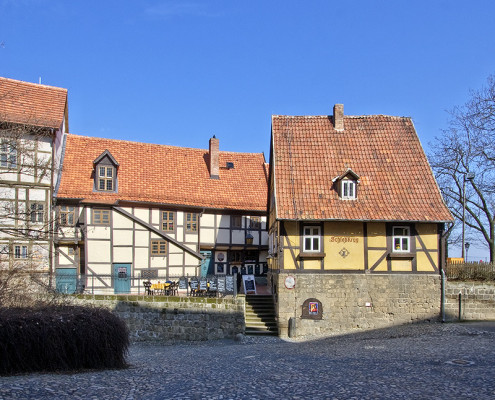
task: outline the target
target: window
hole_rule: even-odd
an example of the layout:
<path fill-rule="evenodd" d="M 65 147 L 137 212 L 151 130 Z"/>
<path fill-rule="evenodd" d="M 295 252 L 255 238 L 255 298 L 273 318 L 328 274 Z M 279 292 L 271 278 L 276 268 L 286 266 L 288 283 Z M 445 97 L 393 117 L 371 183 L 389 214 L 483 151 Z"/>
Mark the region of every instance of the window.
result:
<path fill-rule="evenodd" d="M 101 191 L 114 191 L 114 168 L 110 166 L 99 166 L 98 169 L 98 190 Z"/>
<path fill-rule="evenodd" d="M 307 226 L 303 228 L 303 252 L 320 252 L 320 226 Z"/>
<path fill-rule="evenodd" d="M 393 252 L 410 252 L 410 234 L 409 227 L 393 227 Z"/>
<path fill-rule="evenodd" d="M 98 225 L 109 225 L 110 223 L 110 210 L 97 209 L 93 209 L 93 224 Z"/>
<path fill-rule="evenodd" d="M 344 199 L 355 199 L 356 197 L 356 182 L 352 180 L 342 180 L 341 185 L 341 198 Z"/>
<path fill-rule="evenodd" d="M 68 255 L 70 256 L 74 256 L 75 254 L 75 248 L 73 247 L 68 247 Z"/>
<path fill-rule="evenodd" d="M 174 223 L 174 212 L 168 211 L 162 211 L 161 214 L 161 229 L 164 231 L 174 231 L 175 228 Z"/>
<path fill-rule="evenodd" d="M 231 217 L 231 224 L 232 228 L 241 228 L 242 226 L 242 216 L 236 215 L 232 216 Z"/>
<path fill-rule="evenodd" d="M 167 245 L 166 241 L 162 240 L 152 240 L 151 243 L 151 255 L 154 256 L 166 256 L 167 252 Z"/>
<path fill-rule="evenodd" d="M 10 141 L 12 142 L 7 141 L 3 141 L 0 145 L 0 166 L 6 168 L 17 168 L 17 149 L 14 141 Z"/>
<path fill-rule="evenodd" d="M 28 257 L 28 247 L 25 245 L 15 245 L 14 248 L 14 258 L 17 259 L 27 259 Z"/>
<path fill-rule="evenodd" d="M 60 225 L 65 226 L 72 226 L 74 225 L 75 217 L 75 207 L 71 206 L 61 206 L 60 209 Z"/>
<path fill-rule="evenodd" d="M 41 203 L 32 203 L 30 206 L 30 219 L 32 223 L 43 223 L 44 219 L 44 205 Z"/>
<path fill-rule="evenodd" d="M 251 218 L 250 216 L 250 229 L 259 229 L 261 225 L 261 217 L 252 216 Z"/>
<path fill-rule="evenodd" d="M 196 232 L 198 229 L 198 214 L 194 213 L 186 213 L 186 231 L 192 232 Z"/>

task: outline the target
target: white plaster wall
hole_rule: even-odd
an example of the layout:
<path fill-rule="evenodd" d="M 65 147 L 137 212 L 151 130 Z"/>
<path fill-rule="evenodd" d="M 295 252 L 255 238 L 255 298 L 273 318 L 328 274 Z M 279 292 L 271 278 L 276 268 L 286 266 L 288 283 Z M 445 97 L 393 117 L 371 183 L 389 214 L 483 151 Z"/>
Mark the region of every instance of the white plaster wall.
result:
<path fill-rule="evenodd" d="M 244 231 L 234 230 L 232 232 L 232 244 L 244 244 L 245 242 L 245 236 Z"/>
<path fill-rule="evenodd" d="M 193 266 L 189 267 L 185 267 L 184 269 L 185 275 L 191 277 L 196 275 L 197 267 L 192 267 Z"/>
<path fill-rule="evenodd" d="M 117 212 L 112 212 L 113 223 L 113 227 L 116 228 L 123 228 L 132 229 L 134 225 L 133 226 L 133 221 L 128 218 Z"/>
<path fill-rule="evenodd" d="M 111 262 L 110 255 L 110 241 L 104 241 L 90 240 L 87 247 L 88 257 L 88 263 L 95 262 Z"/>
<path fill-rule="evenodd" d="M 203 214 L 201 218 L 200 219 L 200 225 L 202 228 L 207 227 L 214 227 L 215 225 L 215 215 L 213 214 Z"/>
<path fill-rule="evenodd" d="M 147 231 L 136 231 L 135 236 L 135 245 L 138 246 L 144 246 L 148 247 L 149 245 L 149 232 Z"/>
<path fill-rule="evenodd" d="M 26 191 L 28 190 L 20 188 L 18 190 L 18 200 L 25 200 L 26 198 Z"/>
<path fill-rule="evenodd" d="M 134 211 L 134 215 L 138 218 L 142 220 L 147 223 L 149 223 L 149 209 L 137 208 Z"/>
<path fill-rule="evenodd" d="M 268 244 L 269 239 L 269 235 L 267 231 L 262 231 L 262 236 L 261 241 L 262 239 L 261 245 L 263 245 L 267 246 Z"/>
<path fill-rule="evenodd" d="M 166 268 L 166 257 L 151 257 L 150 262 L 151 268 Z"/>
<path fill-rule="evenodd" d="M 177 227 L 176 232 L 177 232 L 176 236 L 177 240 L 182 241 L 182 239 L 184 235 L 184 229 L 181 227 Z"/>
<path fill-rule="evenodd" d="M 169 267 L 169 275 L 172 279 L 176 279 L 182 276 L 182 267 Z"/>
<path fill-rule="evenodd" d="M 182 265 L 183 257 L 182 253 L 178 254 L 174 254 L 170 253 L 168 257 L 169 257 L 169 264 L 172 265 Z"/>
<path fill-rule="evenodd" d="M 133 242 L 133 231 L 129 230 L 114 230 L 113 233 L 113 245 L 127 245 L 132 246 Z"/>
<path fill-rule="evenodd" d="M 135 265 L 139 268 L 147 268 L 148 264 L 149 254 L 149 249 L 147 248 L 135 248 L 135 254 L 134 265 Z"/>
<path fill-rule="evenodd" d="M 211 243 L 211 244 L 215 243 L 215 230 L 211 228 L 202 228 L 201 231 L 201 242 L 204 243 Z"/>
<path fill-rule="evenodd" d="M 229 228 L 230 226 L 230 216 L 218 215 L 216 216 L 217 222 L 217 227 L 225 228 Z"/>
<path fill-rule="evenodd" d="M 109 226 L 94 226 L 87 229 L 87 233 L 88 239 L 110 239 L 110 236 L 111 230 Z"/>
<path fill-rule="evenodd" d="M 58 248 L 68 256 L 68 258 L 65 256 L 61 254 L 59 254 L 59 266 L 72 266 L 74 261 L 74 260 L 73 256 L 70 256 L 68 255 L 68 251 L 69 247 L 67 246 L 61 246 Z"/>
<path fill-rule="evenodd" d="M 184 213 L 179 211 L 176 213 L 177 219 L 177 225 L 183 225 L 184 223 Z"/>
<path fill-rule="evenodd" d="M 223 243 L 229 243 L 230 237 L 229 230 L 227 229 L 219 229 L 217 233 L 216 242 Z"/>
<path fill-rule="evenodd" d="M 128 246 L 130 247 L 113 247 L 113 262 L 116 263 L 131 263 L 133 258 L 132 247 Z"/>
<path fill-rule="evenodd" d="M 159 225 L 160 221 L 160 211 L 157 209 L 152 209 L 152 220 L 149 222 L 152 223 L 154 225 Z"/>
<path fill-rule="evenodd" d="M 198 265 L 200 261 L 197 258 L 186 252 L 185 255 L 185 264 L 188 265 Z"/>
<path fill-rule="evenodd" d="M 29 189 L 29 200 L 32 201 L 45 201 L 46 199 L 46 190 L 44 189 Z"/>
<path fill-rule="evenodd" d="M 93 273 L 98 274 L 111 274 L 113 273 L 112 269 L 112 265 L 110 263 L 106 264 L 92 264 L 88 262 L 88 269 L 90 269 Z M 101 283 L 98 279 L 94 279 L 94 283 L 96 287 L 101 285 Z M 92 282 L 91 278 L 88 278 L 87 283 L 88 287 L 91 287 Z M 111 282 L 110 278 L 102 280 L 106 281 L 109 285 Z M 90 276 L 92 272 L 88 271 L 88 275 Z"/>
<path fill-rule="evenodd" d="M 186 233 L 185 236 L 185 242 L 189 242 L 187 243 L 193 242 L 197 242 L 198 238 L 197 232 L 196 234 L 190 234 Z"/>
<path fill-rule="evenodd" d="M 14 188 L 2 187 L 0 189 L 0 198 L 7 199 L 15 199 L 15 190 Z"/>

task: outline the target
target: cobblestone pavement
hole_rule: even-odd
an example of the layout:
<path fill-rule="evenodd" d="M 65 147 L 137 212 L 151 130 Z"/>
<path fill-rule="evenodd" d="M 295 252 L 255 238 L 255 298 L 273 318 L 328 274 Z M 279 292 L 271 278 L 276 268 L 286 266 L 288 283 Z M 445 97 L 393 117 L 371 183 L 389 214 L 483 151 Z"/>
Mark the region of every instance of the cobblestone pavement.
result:
<path fill-rule="evenodd" d="M 131 347 L 128 359 L 131 367 L 125 370 L 93 371 L 74 374 L 37 374 L 0 377 L 0 399 L 260 399 L 276 398 L 289 399 L 495 399 L 495 322 L 480 325 L 460 324 L 426 324 L 400 327 L 316 340 L 282 340 L 278 338 L 259 338 L 245 337 L 240 341 L 228 340 L 209 342 L 166 345 L 136 344 Z"/>

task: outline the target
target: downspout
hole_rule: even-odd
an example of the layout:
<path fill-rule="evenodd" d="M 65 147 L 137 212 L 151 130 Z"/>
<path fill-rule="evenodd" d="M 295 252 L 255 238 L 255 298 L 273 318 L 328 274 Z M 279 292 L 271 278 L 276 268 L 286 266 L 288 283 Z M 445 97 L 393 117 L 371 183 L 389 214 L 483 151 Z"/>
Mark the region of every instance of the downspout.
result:
<path fill-rule="evenodd" d="M 445 293 L 446 281 L 446 277 L 444 269 L 442 267 L 441 272 L 441 282 L 442 280 L 441 287 L 442 287 L 441 292 L 441 308 L 442 320 L 441 318 L 442 323 L 446 322 L 445 317 Z"/>
<path fill-rule="evenodd" d="M 445 273 L 446 255 L 446 239 L 455 224 L 451 223 L 447 230 L 441 233 L 441 246 L 443 250 L 441 253 L 440 268 L 441 266 L 441 319 L 442 323 L 446 322 L 445 311 L 445 294 L 447 278 Z"/>

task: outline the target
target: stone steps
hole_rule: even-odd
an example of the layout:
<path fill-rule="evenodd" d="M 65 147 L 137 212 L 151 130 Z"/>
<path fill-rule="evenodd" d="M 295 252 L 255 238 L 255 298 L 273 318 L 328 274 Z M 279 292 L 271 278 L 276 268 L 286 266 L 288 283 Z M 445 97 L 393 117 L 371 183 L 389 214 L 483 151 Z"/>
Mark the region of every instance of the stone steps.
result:
<path fill-rule="evenodd" d="M 246 295 L 245 316 L 245 335 L 278 335 L 278 329 L 272 295 Z"/>

